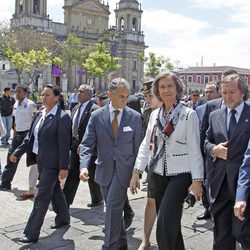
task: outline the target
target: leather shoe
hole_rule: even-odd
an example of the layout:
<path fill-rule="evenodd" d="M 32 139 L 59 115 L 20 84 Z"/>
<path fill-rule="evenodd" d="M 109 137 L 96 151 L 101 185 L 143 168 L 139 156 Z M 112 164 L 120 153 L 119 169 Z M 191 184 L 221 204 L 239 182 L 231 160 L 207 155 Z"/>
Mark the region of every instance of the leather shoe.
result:
<path fill-rule="evenodd" d="M 131 225 L 135 214 L 133 212 L 127 215 L 124 215 L 124 222 L 125 230 L 129 228 Z"/>
<path fill-rule="evenodd" d="M 0 186 L 0 190 L 3 191 L 7 191 L 11 189 L 11 187 L 7 186 L 1 184 Z"/>
<path fill-rule="evenodd" d="M 29 243 L 36 242 L 39 240 L 37 239 L 31 239 L 26 236 L 25 236 L 22 238 L 18 239 L 19 242 L 24 243 Z"/>
<path fill-rule="evenodd" d="M 87 207 L 91 207 L 89 208 L 94 207 L 95 207 L 103 205 L 104 203 L 105 202 L 101 201 L 97 203 L 92 203 L 92 202 L 87 204 Z"/>
<path fill-rule="evenodd" d="M 32 198 L 34 198 L 34 194 L 32 193 L 22 193 L 24 194 L 20 194 L 19 197 L 19 198 L 24 200 Z"/>
<path fill-rule="evenodd" d="M 56 229 L 64 226 L 69 225 L 69 223 L 65 223 L 61 224 L 53 224 L 49 227 L 52 229 Z"/>
<path fill-rule="evenodd" d="M 128 245 L 126 244 L 121 244 L 123 245 L 119 245 L 119 250 L 128 250 Z"/>
<path fill-rule="evenodd" d="M 210 212 L 207 210 L 205 210 L 203 214 L 202 212 L 202 214 L 197 216 L 197 220 L 202 220 L 209 219 L 211 216 Z"/>

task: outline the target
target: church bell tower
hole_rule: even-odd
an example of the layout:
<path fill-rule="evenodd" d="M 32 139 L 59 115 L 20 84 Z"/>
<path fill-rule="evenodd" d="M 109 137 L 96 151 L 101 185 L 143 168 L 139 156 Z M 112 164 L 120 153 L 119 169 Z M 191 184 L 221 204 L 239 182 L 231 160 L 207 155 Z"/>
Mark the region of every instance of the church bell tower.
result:
<path fill-rule="evenodd" d="M 11 20 L 11 24 L 12 28 L 18 28 L 23 26 L 36 28 L 37 29 L 41 31 L 50 31 L 51 21 L 48 16 L 47 13 L 47 0 L 15 0 L 15 12 L 12 19 Z"/>
<path fill-rule="evenodd" d="M 139 4 L 137 0 L 120 0 L 116 7 L 115 11 L 116 19 L 116 30 L 122 37 L 122 42 L 120 46 L 120 51 L 123 53 L 119 56 L 122 58 L 122 65 L 121 72 L 122 76 L 127 77 L 130 79 L 126 79 L 130 82 L 132 92 L 137 92 L 140 88 L 142 84 L 144 72 L 144 63 L 139 60 L 139 56 L 144 55 L 145 46 L 144 35 L 141 29 L 141 19 L 142 15 L 141 4 Z"/>

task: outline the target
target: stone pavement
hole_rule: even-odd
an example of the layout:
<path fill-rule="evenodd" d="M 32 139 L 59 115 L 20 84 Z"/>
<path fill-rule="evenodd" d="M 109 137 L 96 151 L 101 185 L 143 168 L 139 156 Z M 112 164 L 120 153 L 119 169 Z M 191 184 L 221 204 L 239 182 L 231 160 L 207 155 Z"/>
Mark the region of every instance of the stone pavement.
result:
<path fill-rule="evenodd" d="M 55 249 L 60 250 L 87 249 L 97 250 L 101 249 L 104 234 L 101 232 L 104 225 L 104 218 L 103 207 L 89 209 L 86 205 L 90 200 L 88 186 L 85 182 L 80 184 L 76 197 L 75 202 L 70 208 L 71 220 L 71 226 L 66 227 L 55 230 L 50 229 L 49 226 L 53 224 L 54 212 L 48 211 L 43 225 L 39 241 L 34 244 L 23 244 L 16 242 L 17 238 L 21 237 L 33 205 L 33 199 L 23 201 L 18 199 L 18 195 L 27 189 L 28 185 L 28 175 L 29 169 L 25 164 L 25 155 L 20 161 L 17 172 L 13 181 L 12 190 L 4 192 L 0 190 L 0 209 L 1 213 L 0 220 L 0 249 L 6 250 L 27 249 L 40 250 Z M 194 208 L 190 208 L 184 211 L 182 224 L 182 228 L 185 244 L 187 250 L 212 250 L 212 224 L 211 220 L 205 221 L 197 221 L 196 217 L 202 210 L 201 204 L 196 204 Z M 134 220 L 131 226 L 128 230 L 128 242 L 130 250 L 136 250 L 140 244 L 143 233 L 143 222 L 144 210 L 146 199 L 146 186 L 143 186 L 140 192 L 134 196 L 129 193 L 130 202 L 135 212 Z M 6 162 L 7 151 L 8 149 L 0 147 L 0 155 L 3 168 Z M 157 249 L 155 234 L 155 226 L 151 238 L 151 245 L 150 250 Z"/>

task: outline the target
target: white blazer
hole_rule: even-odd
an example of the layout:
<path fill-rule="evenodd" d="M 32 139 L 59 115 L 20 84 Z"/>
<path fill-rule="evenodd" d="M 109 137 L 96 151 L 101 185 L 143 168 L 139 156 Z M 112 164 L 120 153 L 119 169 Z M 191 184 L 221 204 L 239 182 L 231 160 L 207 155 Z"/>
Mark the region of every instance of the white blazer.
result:
<path fill-rule="evenodd" d="M 185 173 L 190 172 L 193 180 L 202 180 L 204 176 L 203 158 L 200 149 L 199 122 L 195 111 L 187 107 L 183 106 L 180 113 L 179 118 L 174 131 L 171 135 L 166 142 L 166 153 L 167 175 L 173 175 L 181 173 Z M 144 171 L 147 165 L 150 161 L 153 156 L 154 149 L 154 145 L 151 145 L 150 141 L 152 133 L 160 109 L 157 109 L 152 112 L 144 139 L 141 144 L 139 150 L 135 164 L 134 168 L 140 171 Z M 158 162 L 155 167 L 152 171 L 163 176 L 162 157 Z"/>

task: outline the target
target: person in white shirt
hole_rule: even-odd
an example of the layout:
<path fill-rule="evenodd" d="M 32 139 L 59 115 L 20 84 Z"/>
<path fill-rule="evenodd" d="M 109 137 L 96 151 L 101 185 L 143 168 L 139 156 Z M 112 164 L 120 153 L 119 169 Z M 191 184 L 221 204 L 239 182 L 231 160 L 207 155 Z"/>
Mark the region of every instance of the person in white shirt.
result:
<path fill-rule="evenodd" d="M 11 183 L 14 177 L 19 161 L 21 157 L 17 159 L 15 163 L 9 160 L 10 155 L 14 152 L 17 147 L 22 144 L 24 138 L 25 138 L 29 131 L 33 116 L 36 111 L 36 107 L 35 103 L 27 98 L 27 92 L 28 90 L 26 86 L 22 84 L 18 84 L 15 89 L 16 98 L 17 100 L 14 105 L 13 114 L 15 118 L 14 135 L 11 146 L 10 146 L 7 157 L 7 164 L 4 169 L 2 176 L 2 182 L 0 186 L 0 190 L 4 191 L 11 189 Z M 31 165 L 31 164 L 27 162 L 27 165 Z"/>

